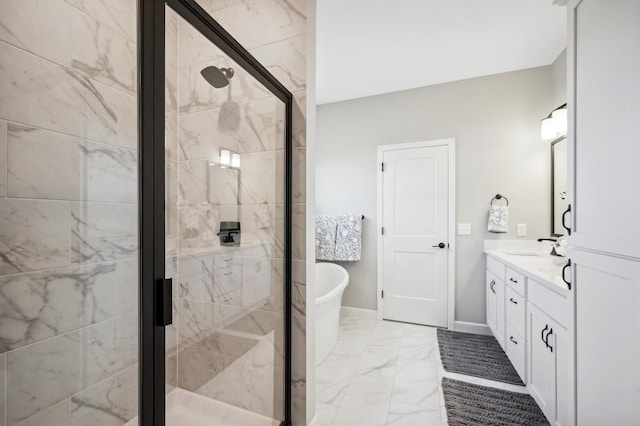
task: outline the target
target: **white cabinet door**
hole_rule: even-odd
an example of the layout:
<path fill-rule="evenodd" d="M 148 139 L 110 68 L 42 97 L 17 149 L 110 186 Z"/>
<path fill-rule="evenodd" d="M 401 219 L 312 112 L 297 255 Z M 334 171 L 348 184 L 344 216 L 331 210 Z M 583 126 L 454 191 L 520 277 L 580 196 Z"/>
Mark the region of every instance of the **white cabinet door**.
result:
<path fill-rule="evenodd" d="M 529 350 L 528 373 L 528 386 L 530 392 L 548 419 L 555 419 L 556 415 L 556 364 L 554 350 L 556 350 L 553 335 L 559 328 L 551 318 L 529 303 L 527 308 L 528 314 L 528 346 Z"/>
<path fill-rule="evenodd" d="M 573 0 L 569 8 L 568 72 L 569 150 L 569 200 L 572 206 L 572 234 L 569 240 L 571 246 L 640 258 L 640 221 L 637 216 L 640 209 L 640 168 L 637 163 L 640 156 L 640 64 L 640 0 L 603 1 L 599 0 Z"/>
<path fill-rule="evenodd" d="M 496 320 L 497 320 L 496 316 L 497 312 L 496 307 L 496 295 L 497 293 L 495 289 L 496 283 L 498 281 L 495 277 L 491 272 L 487 270 L 486 275 L 486 319 L 487 325 L 495 336 L 497 335 Z"/>
<path fill-rule="evenodd" d="M 569 254 L 573 265 L 576 329 L 576 394 L 577 425 L 637 425 L 640 421 L 640 262 L 617 258 L 574 249 L 570 249 Z"/>
<path fill-rule="evenodd" d="M 496 280 L 494 288 L 496 292 L 496 328 L 495 335 L 502 348 L 505 349 L 505 339 L 506 333 L 505 329 L 506 325 L 505 306 L 505 285 L 504 281 L 500 280 Z"/>

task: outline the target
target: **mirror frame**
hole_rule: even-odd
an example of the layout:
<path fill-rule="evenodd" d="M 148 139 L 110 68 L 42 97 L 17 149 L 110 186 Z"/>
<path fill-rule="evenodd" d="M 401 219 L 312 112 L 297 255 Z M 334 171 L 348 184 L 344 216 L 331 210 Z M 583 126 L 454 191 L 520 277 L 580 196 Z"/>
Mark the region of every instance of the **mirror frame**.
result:
<path fill-rule="evenodd" d="M 550 184 L 551 189 L 550 193 L 551 203 L 551 237 L 560 237 L 566 234 L 564 232 L 559 233 L 556 231 L 565 231 L 563 230 L 555 230 L 555 224 L 556 218 L 555 211 L 556 207 L 555 202 L 555 177 L 556 173 L 555 166 L 555 159 L 554 148 L 556 144 L 563 141 L 567 141 L 567 135 L 563 134 L 555 139 L 550 143 L 550 154 L 551 162 L 550 166 L 551 172 L 551 180 Z M 565 173 L 568 173 L 568 171 L 565 167 Z"/>

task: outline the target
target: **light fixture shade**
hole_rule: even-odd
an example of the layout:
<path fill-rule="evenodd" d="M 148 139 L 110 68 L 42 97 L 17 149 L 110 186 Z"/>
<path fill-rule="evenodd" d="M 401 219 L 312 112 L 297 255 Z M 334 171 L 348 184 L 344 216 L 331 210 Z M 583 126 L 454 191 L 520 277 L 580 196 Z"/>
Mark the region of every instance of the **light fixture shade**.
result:
<path fill-rule="evenodd" d="M 236 153 L 233 153 L 231 157 L 231 166 L 234 167 L 239 168 L 240 166 L 240 155 Z"/>
<path fill-rule="evenodd" d="M 557 133 L 554 121 L 551 117 L 547 117 L 541 121 L 541 140 L 547 140 L 554 139 L 557 135 Z"/>
<path fill-rule="evenodd" d="M 221 149 L 220 152 L 220 163 L 223 165 L 230 165 L 231 163 L 231 155 L 230 151 L 225 149 Z"/>
<path fill-rule="evenodd" d="M 552 118 L 556 133 L 556 136 L 567 132 L 567 108 L 563 107 L 555 110 L 552 113 Z"/>

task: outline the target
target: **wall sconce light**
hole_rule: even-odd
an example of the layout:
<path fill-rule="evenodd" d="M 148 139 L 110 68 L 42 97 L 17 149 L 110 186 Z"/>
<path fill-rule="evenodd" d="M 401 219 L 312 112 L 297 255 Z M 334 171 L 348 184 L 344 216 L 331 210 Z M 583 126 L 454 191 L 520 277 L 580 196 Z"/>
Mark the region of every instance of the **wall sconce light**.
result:
<path fill-rule="evenodd" d="M 225 166 L 236 168 L 240 168 L 240 154 L 226 149 L 220 149 L 220 165 Z"/>
<path fill-rule="evenodd" d="M 567 132 L 567 104 L 565 103 L 554 110 L 545 118 L 541 122 L 541 140 L 551 140 Z"/>

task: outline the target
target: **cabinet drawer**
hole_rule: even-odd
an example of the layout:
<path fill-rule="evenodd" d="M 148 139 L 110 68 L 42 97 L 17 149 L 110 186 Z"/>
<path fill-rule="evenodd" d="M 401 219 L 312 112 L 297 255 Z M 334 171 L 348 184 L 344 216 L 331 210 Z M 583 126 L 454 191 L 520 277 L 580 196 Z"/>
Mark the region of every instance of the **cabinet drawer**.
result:
<path fill-rule="evenodd" d="M 530 280 L 529 285 L 529 294 L 528 301 L 533 304 L 564 327 L 567 327 L 569 321 L 570 309 L 569 300 L 561 295 L 554 292 L 548 289 L 543 285 L 533 280 Z"/>
<path fill-rule="evenodd" d="M 507 323 L 506 334 L 506 354 L 523 381 L 526 385 L 526 340 L 518 333 L 517 333 L 511 325 Z"/>
<path fill-rule="evenodd" d="M 525 322 L 526 318 L 525 305 L 525 301 L 523 297 L 518 294 L 511 288 L 507 287 L 506 292 L 506 317 L 507 323 L 511 325 L 520 336 L 525 336 L 526 334 Z"/>
<path fill-rule="evenodd" d="M 486 256 L 487 268 L 490 271 L 500 280 L 504 280 L 505 274 L 505 265 L 497 260 L 490 256 Z"/>
<path fill-rule="evenodd" d="M 506 266 L 506 276 L 505 283 L 519 294 L 522 296 L 526 296 L 525 289 L 525 276 L 522 274 Z"/>

